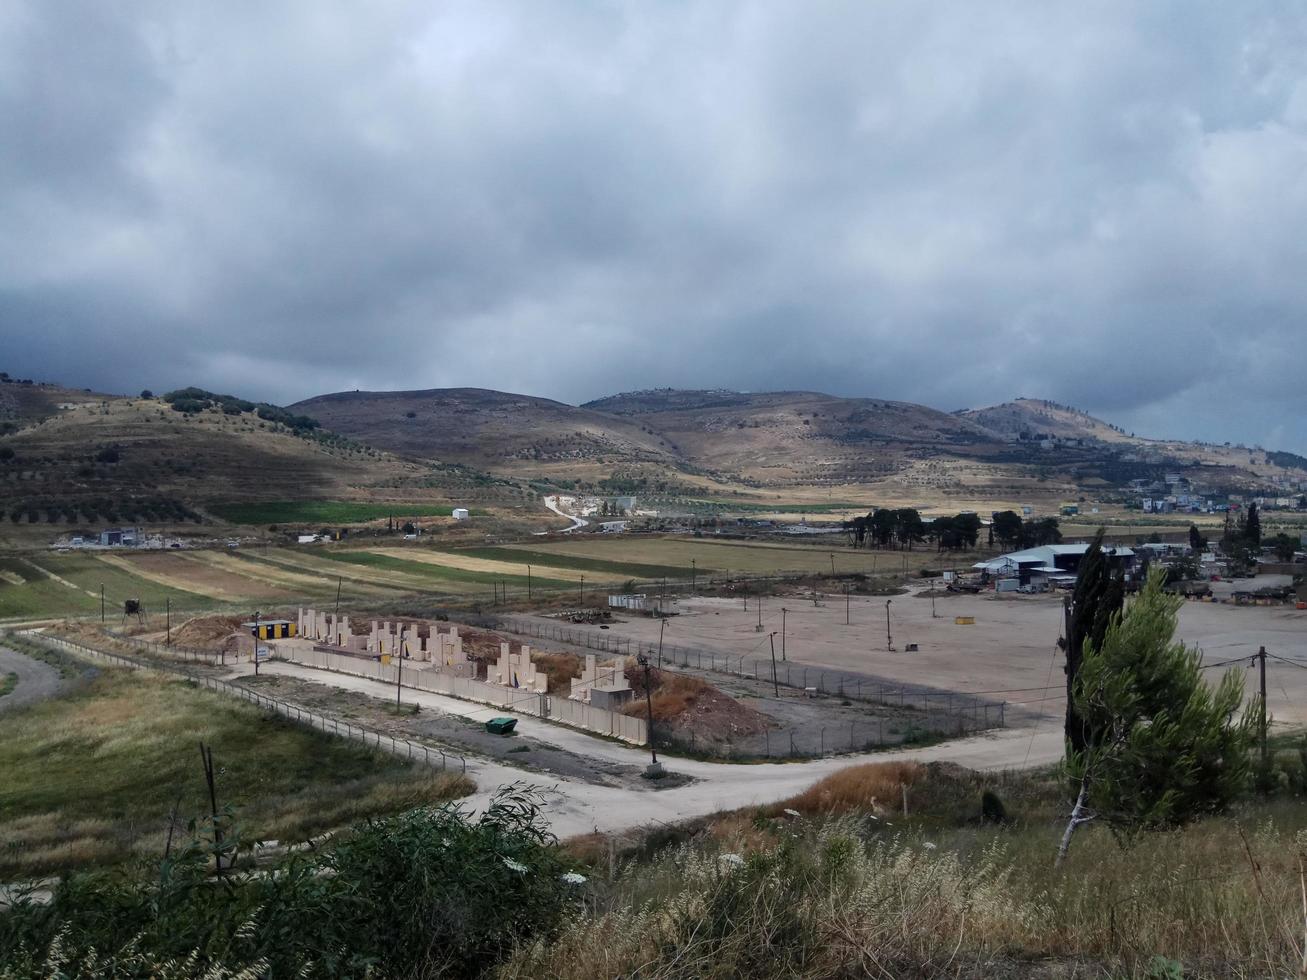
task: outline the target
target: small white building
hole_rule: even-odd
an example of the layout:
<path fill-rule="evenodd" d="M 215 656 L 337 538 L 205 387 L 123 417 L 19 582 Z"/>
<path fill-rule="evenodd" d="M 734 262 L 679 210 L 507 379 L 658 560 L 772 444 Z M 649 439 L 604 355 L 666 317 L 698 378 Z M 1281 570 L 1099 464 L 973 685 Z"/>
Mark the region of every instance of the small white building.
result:
<path fill-rule="evenodd" d="M 451 516 L 457 521 L 469 520 L 469 511 L 467 508 L 457 507 L 452 510 Z"/>

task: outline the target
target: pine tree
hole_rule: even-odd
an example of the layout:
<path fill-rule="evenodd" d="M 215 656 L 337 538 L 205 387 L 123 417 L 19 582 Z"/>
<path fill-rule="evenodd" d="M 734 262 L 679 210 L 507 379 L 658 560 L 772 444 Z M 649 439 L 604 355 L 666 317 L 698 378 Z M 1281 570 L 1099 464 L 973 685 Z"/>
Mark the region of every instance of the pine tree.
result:
<path fill-rule="evenodd" d="M 1066 636 L 1063 642 L 1066 658 L 1067 702 L 1065 732 L 1071 751 L 1083 751 L 1090 740 L 1085 721 L 1077 711 L 1073 693 L 1086 645 L 1090 643 L 1100 648 L 1112 618 L 1121 611 L 1124 600 L 1124 580 L 1120 572 L 1112 569 L 1110 560 L 1103 550 L 1104 529 L 1100 528 L 1081 561 L 1073 595 L 1065 601 Z"/>
<path fill-rule="evenodd" d="M 1123 613 L 1113 616 L 1102 643 L 1087 642 L 1073 693 L 1076 710 L 1093 736 L 1084 750 L 1068 751 L 1068 771 L 1079 783 L 1079 794 L 1059 851 L 1060 862 L 1078 825 L 1096 819 L 1108 825 L 1117 836 L 1128 837 L 1143 830 L 1171 828 L 1223 809 L 1248 787 L 1252 771 L 1250 752 L 1259 724 L 1260 702 L 1254 698 L 1239 715 L 1243 684 L 1239 669 L 1230 669 L 1213 689 L 1201 677 L 1201 653 L 1173 639 L 1182 598 L 1164 592 L 1164 571 L 1155 568 L 1137 599 Z"/>

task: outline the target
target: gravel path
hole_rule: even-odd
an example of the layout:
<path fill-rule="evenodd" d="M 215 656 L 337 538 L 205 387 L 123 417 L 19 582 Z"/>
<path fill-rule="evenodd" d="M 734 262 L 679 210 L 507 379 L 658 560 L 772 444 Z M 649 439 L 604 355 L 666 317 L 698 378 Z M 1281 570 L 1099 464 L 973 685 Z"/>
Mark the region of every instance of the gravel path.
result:
<path fill-rule="evenodd" d="M 10 673 L 16 674 L 18 678 L 16 687 L 8 694 L 0 697 L 0 715 L 52 696 L 57 693 L 62 685 L 60 674 L 53 666 L 0 646 L 0 677 Z"/>

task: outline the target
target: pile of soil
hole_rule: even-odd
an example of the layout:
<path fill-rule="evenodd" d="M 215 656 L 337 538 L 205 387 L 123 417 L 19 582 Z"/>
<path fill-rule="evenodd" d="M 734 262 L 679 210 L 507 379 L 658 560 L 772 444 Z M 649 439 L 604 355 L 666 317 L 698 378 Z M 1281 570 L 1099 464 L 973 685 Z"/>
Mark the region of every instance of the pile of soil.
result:
<path fill-rule="evenodd" d="M 698 678 L 666 670 L 654 669 L 649 672 L 653 716 L 656 723 L 678 740 L 689 740 L 692 734 L 696 742 L 723 742 L 745 736 L 757 735 L 776 727 L 777 723 L 766 714 L 741 703 L 712 685 Z M 645 717 L 649 709 L 646 699 L 644 671 L 628 659 L 626 673 L 636 696 L 623 709 L 624 713 L 636 717 Z"/>
<path fill-rule="evenodd" d="M 247 617 L 235 615 L 206 615 L 193 617 L 172 631 L 172 640 L 174 645 L 197 650 L 207 650 L 216 652 L 222 649 L 231 635 L 238 631 L 241 623 L 248 621 Z"/>

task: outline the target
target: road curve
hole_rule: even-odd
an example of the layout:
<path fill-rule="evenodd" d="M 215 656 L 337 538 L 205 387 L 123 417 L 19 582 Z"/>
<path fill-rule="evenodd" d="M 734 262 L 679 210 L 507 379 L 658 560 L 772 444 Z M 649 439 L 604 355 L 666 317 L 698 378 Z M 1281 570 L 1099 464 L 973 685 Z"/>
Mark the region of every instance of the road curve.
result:
<path fill-rule="evenodd" d="M 58 692 L 62 684 L 59 672 L 53 666 L 0 646 L 0 678 L 10 673 L 17 674 L 17 686 L 8 694 L 0 697 L 0 714 L 4 714 L 52 696 Z"/>
<path fill-rule="evenodd" d="M 567 533 L 588 525 L 589 521 L 581 517 L 565 513 L 558 505 L 558 498 L 554 496 L 546 496 L 542 499 L 546 508 L 559 516 L 572 522 L 569 527 L 561 529 L 559 533 Z"/>
<path fill-rule="evenodd" d="M 1006 729 L 926 747 L 780 763 L 740 764 L 666 758 L 667 769 L 693 778 L 688 784 L 658 790 L 651 784 L 601 785 L 543 772 L 531 772 L 468 754 L 467 773 L 477 781 L 477 792 L 463 802 L 478 810 L 484 808 L 498 788 L 515 783 L 532 785 L 545 795 L 545 819 L 558 837 L 675 822 L 720 811 L 775 802 L 802 791 L 817 780 L 849 765 L 885 761 L 949 761 L 974 769 L 1014 769 L 1054 763 L 1062 759 L 1064 742 L 1060 726 L 1045 719 L 1037 727 Z M 536 740 L 606 761 L 642 768 L 649 760 L 648 749 L 597 738 L 580 731 L 521 714 L 517 731 Z M 264 665 L 267 672 L 289 674 L 391 702 L 395 696 L 392 684 L 276 661 Z M 512 712 L 405 687 L 403 700 L 477 722 Z"/>

